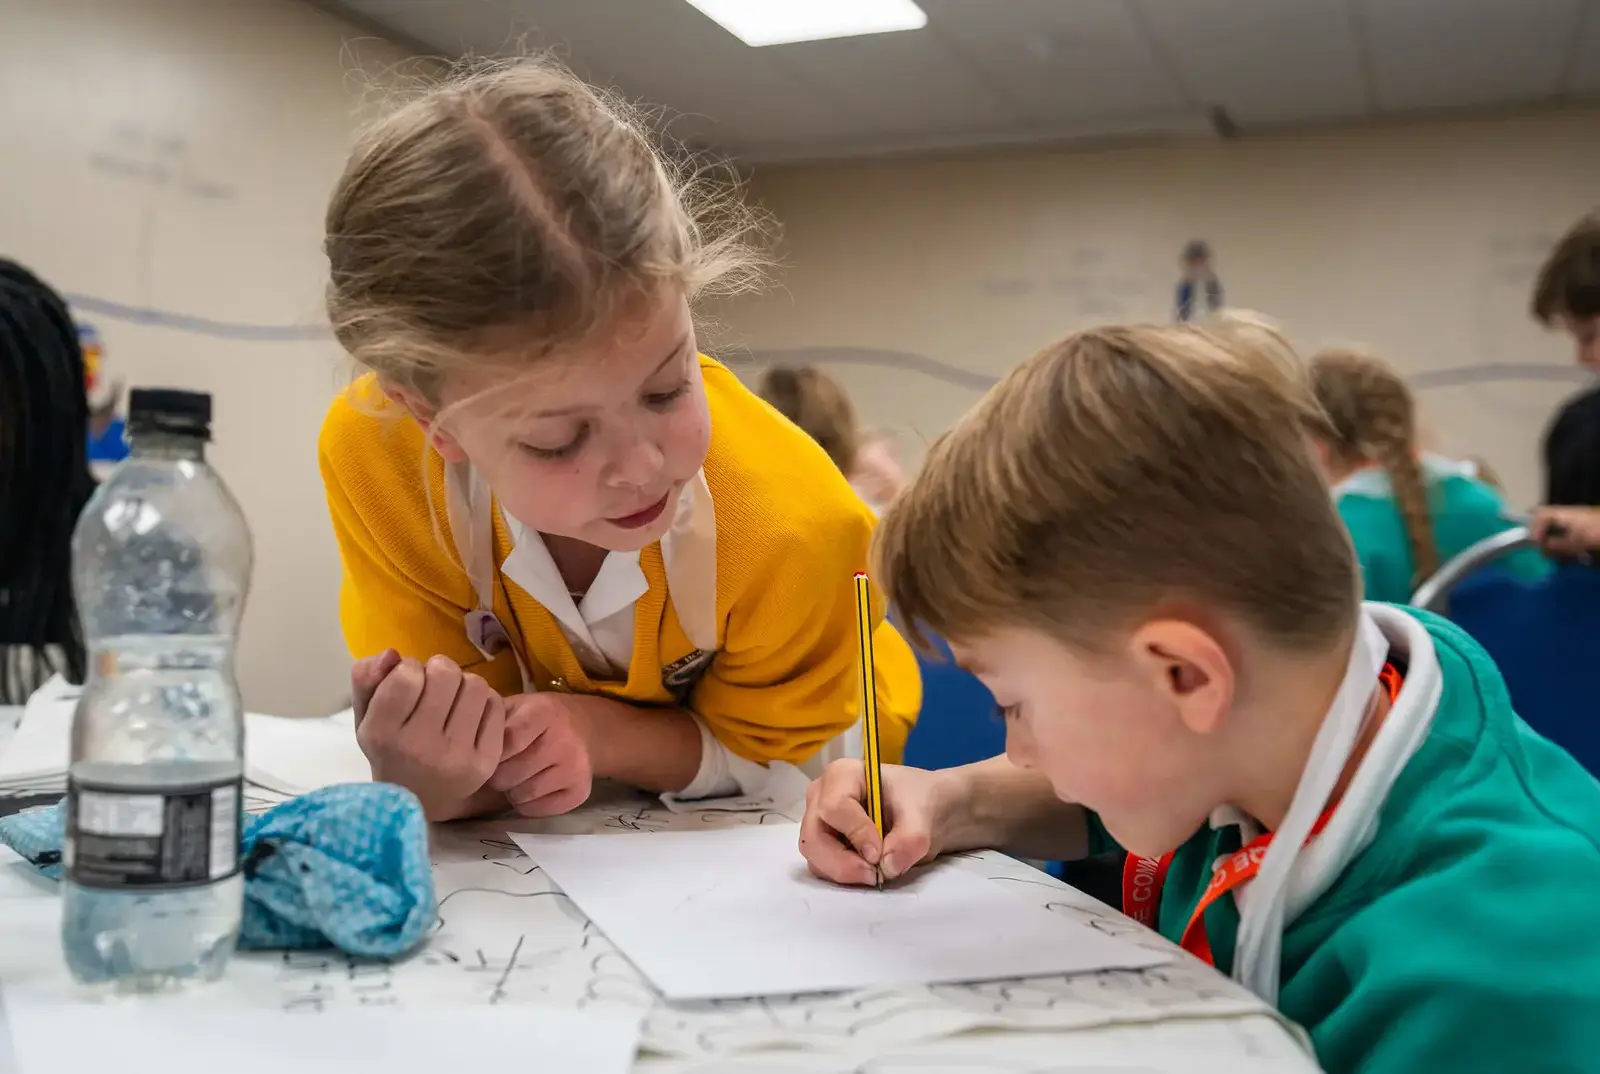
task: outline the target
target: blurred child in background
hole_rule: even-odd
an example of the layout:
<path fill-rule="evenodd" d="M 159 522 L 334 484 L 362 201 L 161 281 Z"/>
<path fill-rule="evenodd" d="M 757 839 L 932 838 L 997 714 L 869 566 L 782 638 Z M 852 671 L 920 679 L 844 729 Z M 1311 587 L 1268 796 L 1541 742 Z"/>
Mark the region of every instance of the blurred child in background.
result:
<path fill-rule="evenodd" d="M 904 487 L 905 479 L 896 444 L 887 434 L 864 431 L 858 425 L 855 410 L 845 390 L 835 379 L 813 367 L 776 367 L 767 371 L 757 391 L 771 405 L 818 443 L 873 512 L 881 512 Z"/>
<path fill-rule="evenodd" d="M 1414 398 L 1400 374 L 1376 356 L 1355 349 L 1330 349 L 1317 353 L 1310 362 L 1311 383 L 1317 400 L 1329 419 L 1329 433 L 1317 438 L 1321 457 L 1340 515 L 1351 534 L 1369 600 L 1406 603 L 1416 588 L 1448 560 L 1479 541 L 1520 524 L 1510 514 L 1500 493 L 1473 475 L 1474 467 L 1419 451 Z M 1541 556 L 1527 549 L 1498 562 L 1521 576 L 1538 577 L 1546 568 Z"/>
<path fill-rule="evenodd" d="M 1552 249 L 1538 274 L 1530 305 L 1533 318 L 1546 327 L 1562 330 L 1574 340 L 1576 364 L 1600 372 L 1600 213 L 1593 213 L 1578 221 Z M 1600 388 L 1588 388 L 1564 404 L 1544 435 L 1543 452 L 1546 477 L 1545 504 L 1600 507 Z"/>

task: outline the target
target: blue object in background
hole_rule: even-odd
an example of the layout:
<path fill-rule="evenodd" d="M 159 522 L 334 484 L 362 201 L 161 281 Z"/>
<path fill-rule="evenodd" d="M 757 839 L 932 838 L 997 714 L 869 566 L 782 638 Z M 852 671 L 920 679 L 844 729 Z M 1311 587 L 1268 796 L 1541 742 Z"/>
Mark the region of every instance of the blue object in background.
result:
<path fill-rule="evenodd" d="M 1515 712 L 1537 732 L 1564 748 L 1592 773 L 1600 777 L 1600 710 L 1597 706 L 1593 662 L 1600 639 L 1600 569 L 1586 565 L 1561 564 L 1546 578 L 1527 582 L 1496 566 L 1473 573 L 1449 592 L 1447 615 L 1486 649 L 1505 677 Z"/>
<path fill-rule="evenodd" d="M 930 638 L 938 650 L 937 655 L 916 653 L 923 684 L 923 703 L 918 719 L 907 738 L 904 754 L 905 764 L 926 769 L 943 769 L 977 762 L 1005 752 L 1005 728 L 991 693 L 974 675 L 958 666 L 943 639 Z"/>
<path fill-rule="evenodd" d="M 97 437 L 90 435 L 87 444 L 87 455 L 89 463 L 113 463 L 120 462 L 128 456 L 129 450 L 125 432 L 125 419 L 118 417 L 112 420 L 102 434 Z"/>

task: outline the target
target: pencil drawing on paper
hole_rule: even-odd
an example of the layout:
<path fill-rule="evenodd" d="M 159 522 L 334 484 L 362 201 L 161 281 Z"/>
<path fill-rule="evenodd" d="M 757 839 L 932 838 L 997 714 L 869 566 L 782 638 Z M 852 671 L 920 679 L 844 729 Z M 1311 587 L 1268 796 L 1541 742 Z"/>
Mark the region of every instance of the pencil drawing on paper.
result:
<path fill-rule="evenodd" d="M 717 1057 L 768 1049 L 872 1047 L 894 1048 L 980 1028 L 1054 1030 L 1175 1017 L 1224 1017 L 1264 1011 L 1259 1001 L 1201 967 L 1184 961 L 1147 969 L 972 984 L 879 988 L 847 993 L 783 995 L 750 999 L 673 1002 L 664 1000 L 636 968 L 499 829 L 467 825 L 441 833 L 435 852 L 441 923 L 420 954 L 398 962 L 359 960 L 329 951 L 247 956 L 243 970 L 257 973 L 284 1009 L 312 1015 L 340 1005 L 394 1006 L 441 1003 L 627 1007 L 646 1011 L 642 1045 L 663 1055 L 706 1059 L 714 1071 Z M 1129 924 L 1055 882 L 1001 858 L 980 855 L 952 865 L 1016 885 L 1034 902 L 1106 930 Z M 654 831 L 762 823 L 760 814 L 722 814 L 719 821 L 636 803 L 624 808 L 585 811 L 588 830 L 646 835 Z M 926 1057 L 906 1055 L 859 1067 L 861 1074 L 911 1074 Z M 796 901 L 808 915 L 829 914 L 829 895 L 852 895 L 819 884 L 819 892 L 805 891 Z M 704 885 L 686 900 L 691 917 L 717 905 L 716 885 Z M 995 1074 L 1044 1074 L 1048 1068 L 993 1062 Z M 881 916 L 857 920 L 856 928 L 871 929 Z M 989 1070 L 989 1060 L 962 1069 Z"/>

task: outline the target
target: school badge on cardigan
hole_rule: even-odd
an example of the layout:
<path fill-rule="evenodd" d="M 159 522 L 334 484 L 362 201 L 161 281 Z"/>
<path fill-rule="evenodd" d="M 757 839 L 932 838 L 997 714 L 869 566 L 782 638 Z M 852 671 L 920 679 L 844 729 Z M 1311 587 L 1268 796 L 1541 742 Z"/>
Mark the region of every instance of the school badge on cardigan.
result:
<path fill-rule="evenodd" d="M 1180 256 L 1181 276 L 1176 288 L 1175 317 L 1179 323 L 1203 320 L 1208 313 L 1213 313 L 1222 309 L 1224 299 L 1222 286 L 1214 266 L 1214 256 L 1207 242 L 1198 239 L 1188 242 Z"/>
<path fill-rule="evenodd" d="M 707 670 L 716 655 L 716 650 L 696 649 L 662 667 L 662 684 L 680 706 L 686 702 L 695 685 Z"/>

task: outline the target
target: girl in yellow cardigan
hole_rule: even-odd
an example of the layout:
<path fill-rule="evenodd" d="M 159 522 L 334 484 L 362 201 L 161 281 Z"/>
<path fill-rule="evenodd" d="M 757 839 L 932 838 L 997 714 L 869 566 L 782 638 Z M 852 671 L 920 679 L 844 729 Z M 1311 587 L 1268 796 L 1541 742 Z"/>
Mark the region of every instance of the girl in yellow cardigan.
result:
<path fill-rule="evenodd" d="M 873 518 L 820 448 L 698 351 L 689 303 L 698 295 L 752 284 L 758 265 L 743 242 L 750 218 L 726 198 L 701 205 L 702 187 L 682 182 L 622 110 L 559 68 L 526 63 L 476 72 L 414 100 L 365 133 L 328 208 L 329 312 L 340 343 L 371 373 L 333 403 L 320 438 L 320 462 L 345 570 L 340 613 L 352 655 L 359 739 L 377 777 L 413 789 L 435 820 L 513 809 L 532 816 L 563 812 L 583 802 L 595 777 L 692 799 L 751 790 L 770 761 L 804 762 L 857 719 L 852 573 L 864 568 Z M 879 708 L 888 752 L 898 752 L 921 701 L 915 660 L 891 626 L 880 621 L 876 638 Z"/>

